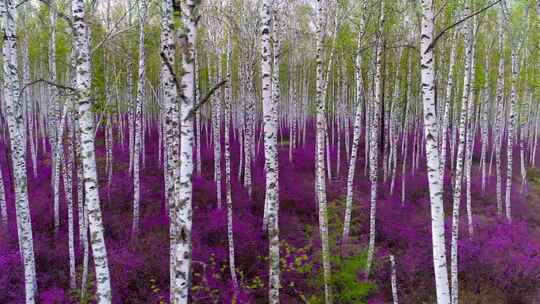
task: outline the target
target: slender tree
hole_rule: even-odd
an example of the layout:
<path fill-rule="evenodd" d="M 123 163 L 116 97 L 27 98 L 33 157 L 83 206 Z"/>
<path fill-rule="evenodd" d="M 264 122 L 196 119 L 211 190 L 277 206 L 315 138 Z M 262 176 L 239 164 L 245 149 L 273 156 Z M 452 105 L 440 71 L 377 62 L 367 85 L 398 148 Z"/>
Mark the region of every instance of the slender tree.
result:
<path fill-rule="evenodd" d="M 350 226 L 352 211 L 353 190 L 354 180 L 358 150 L 360 140 L 362 123 L 362 104 L 361 97 L 362 99 L 363 82 L 361 66 L 362 63 L 361 42 L 365 33 L 365 12 L 367 8 L 367 1 L 363 0 L 362 3 L 362 13 L 357 41 L 357 52 L 355 62 L 356 103 L 356 109 L 354 122 L 354 126 L 352 146 L 350 153 L 348 175 L 347 180 L 346 205 L 343 231 L 342 242 L 345 246 L 349 237 Z"/>
<path fill-rule="evenodd" d="M 139 0 L 139 54 L 138 77 L 137 97 L 136 98 L 134 122 L 135 131 L 134 135 L 133 180 L 133 189 L 134 194 L 133 201 L 133 213 L 132 236 L 136 238 L 139 230 L 141 193 L 140 186 L 140 162 L 142 139 L 144 131 L 142 125 L 145 94 L 146 78 L 145 67 L 146 63 L 145 38 L 144 28 L 147 20 L 147 4 L 146 0 Z"/>
<path fill-rule="evenodd" d="M 421 83 L 424 125 L 425 147 L 427 158 L 427 169 L 431 207 L 432 239 L 434 268 L 437 298 L 437 304 L 443 304 L 450 303 L 445 245 L 444 215 L 442 187 L 440 173 L 440 162 L 437 144 L 437 122 L 435 108 L 435 97 L 433 40 L 434 26 L 433 0 L 422 0 L 421 6 L 422 6 L 420 50 L 421 68 Z"/>
<path fill-rule="evenodd" d="M 106 246 L 104 238 L 104 233 L 97 178 L 95 147 L 94 114 L 91 109 L 92 101 L 90 94 L 90 36 L 89 29 L 85 20 L 86 10 L 83 0 L 72 0 L 72 5 L 74 46 L 76 50 L 76 84 L 76 99 L 78 103 L 78 112 L 80 128 L 80 137 L 84 190 L 85 204 L 88 215 L 88 227 L 90 231 L 90 243 L 95 266 L 96 280 L 96 300 L 101 304 L 111 303 L 112 298 Z"/>
<path fill-rule="evenodd" d="M 465 42 L 465 59 L 463 87 L 461 105 L 461 110 L 459 122 L 459 130 L 456 162 L 454 176 L 453 202 L 452 225 L 451 250 L 451 304 L 457 304 L 459 299 L 458 272 L 458 248 L 459 226 L 459 218 L 464 168 L 466 162 L 465 157 L 467 120 L 469 113 L 468 111 L 472 102 L 472 98 L 470 96 L 472 79 L 471 78 L 473 47 L 473 33 L 469 21 L 465 21 L 462 31 Z M 464 12 L 466 16 L 469 14 L 469 5 L 467 1 Z"/>
<path fill-rule="evenodd" d="M 270 55 L 271 49 L 270 38 L 273 31 L 271 22 L 274 11 L 271 0 L 263 0 L 261 11 L 261 18 L 262 22 L 261 31 L 261 63 L 262 85 L 263 111 L 265 164 L 266 186 L 265 205 L 268 207 L 267 212 L 268 219 L 267 224 L 267 229 L 269 240 L 269 253 L 270 257 L 269 274 L 269 303 L 279 303 L 280 273 L 279 233 L 278 220 L 279 200 L 278 193 L 278 181 L 277 126 L 278 119 L 277 114 L 278 100 L 272 97 L 272 88 L 271 59 Z"/>
<path fill-rule="evenodd" d="M 25 155 L 25 146 L 23 132 L 23 114 L 20 93 L 18 73 L 17 48 L 16 14 L 15 3 L 11 0 L 5 0 L 0 5 L 0 16 L 2 16 L 2 26 L 4 34 L 3 55 L 4 87 L 5 110 L 4 115 L 7 125 L 9 135 L 11 151 L 11 159 L 15 192 L 15 202 L 17 226 L 17 231 L 19 242 L 19 248 L 24 269 L 25 295 L 25 300 L 26 304 L 31 304 L 36 303 L 37 289 L 35 263 L 33 243 L 32 225 L 29 207 Z"/>
<path fill-rule="evenodd" d="M 331 271 L 328 224 L 328 214 L 326 196 L 326 174 L 324 148 L 325 146 L 326 122 L 325 115 L 326 103 L 324 93 L 323 56 L 323 41 L 324 37 L 323 26 L 323 21 L 325 12 L 322 0 L 317 0 L 316 3 L 316 67 L 317 72 L 316 77 L 316 106 L 317 110 L 316 115 L 316 160 L 315 169 L 316 167 L 315 179 L 316 199 L 318 203 L 319 211 L 319 228 L 321 237 L 322 249 L 322 257 L 323 275 L 325 294 L 325 303 L 332 304 L 332 298 L 330 282 Z"/>

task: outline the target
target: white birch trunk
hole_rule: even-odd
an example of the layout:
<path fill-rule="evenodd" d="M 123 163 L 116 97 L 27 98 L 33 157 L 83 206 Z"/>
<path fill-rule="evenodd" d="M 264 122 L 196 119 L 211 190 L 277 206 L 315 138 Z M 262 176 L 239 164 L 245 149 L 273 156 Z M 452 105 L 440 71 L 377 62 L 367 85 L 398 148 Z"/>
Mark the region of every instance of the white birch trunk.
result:
<path fill-rule="evenodd" d="M 410 55 L 408 59 L 407 85 L 405 113 L 403 121 L 403 127 L 402 136 L 403 140 L 402 145 L 402 158 L 401 183 L 401 201 L 403 207 L 405 202 L 406 184 L 405 179 L 406 173 L 406 169 L 408 156 L 409 130 L 409 112 L 411 112 L 412 106 L 411 89 L 412 91 L 412 56 Z"/>
<path fill-rule="evenodd" d="M 72 7 L 75 47 L 77 51 L 76 68 L 76 83 L 80 131 L 81 150 L 84 181 L 86 210 L 88 210 L 88 220 L 90 232 L 90 242 L 94 259 L 95 270 L 96 274 L 96 299 L 98 303 L 103 304 L 111 303 L 112 298 L 111 293 L 109 270 L 107 258 L 106 244 L 105 243 L 97 179 L 96 164 L 94 142 L 94 115 L 91 109 L 92 103 L 90 96 L 90 64 L 89 29 L 85 21 L 85 9 L 83 0 L 72 0 Z"/>
<path fill-rule="evenodd" d="M 482 176 L 481 179 L 481 183 L 482 193 L 485 193 L 486 182 L 487 174 L 486 170 L 487 154 L 487 150 L 489 143 L 489 94 L 487 84 L 483 89 L 482 105 L 481 129 L 482 135 L 481 139 L 482 141 L 481 150 L 481 154 L 480 163 Z M 488 73 L 488 64 L 486 59 L 486 70 L 485 75 L 489 74 Z"/>
<path fill-rule="evenodd" d="M 214 150 L 214 179 L 216 183 L 216 190 L 217 204 L 218 208 L 222 208 L 222 192 L 221 187 L 222 183 L 221 162 L 221 99 L 214 97 L 212 107 L 212 127 Z M 217 65 L 217 70 L 216 74 L 219 75 L 220 73 L 219 62 Z M 217 76 L 215 80 L 219 80 L 219 76 Z"/>
<path fill-rule="evenodd" d="M 348 173 L 347 182 L 346 203 L 342 241 L 342 245 L 346 245 L 349 237 L 352 211 L 353 189 L 355 171 L 359 144 L 360 140 L 362 123 L 362 103 L 361 99 L 362 97 L 363 83 L 361 67 L 362 59 L 360 50 L 361 44 L 361 38 L 363 35 L 365 24 L 364 12 L 367 5 L 367 1 L 363 1 L 363 8 L 357 45 L 358 44 L 355 65 L 356 97 L 356 107 L 352 145 L 350 153 Z"/>
<path fill-rule="evenodd" d="M 49 136 L 53 154 L 54 156 L 52 162 L 53 198 L 54 220 L 54 234 L 57 235 L 59 229 L 60 221 L 59 205 L 60 199 L 60 172 L 61 164 L 60 135 L 58 135 L 58 125 L 60 117 L 61 106 L 58 100 L 58 91 L 54 85 L 48 87 L 50 96 L 49 113 L 51 115 L 49 125 Z M 49 80 L 53 83 L 57 83 L 56 60 L 56 26 L 57 16 L 56 7 L 53 0 L 50 4 L 51 8 L 50 16 L 51 30 L 49 44 Z"/>
<path fill-rule="evenodd" d="M 431 207 L 432 235 L 433 255 L 437 300 L 437 304 L 446 304 L 450 302 L 445 246 L 444 214 L 442 189 L 440 173 L 440 162 L 437 144 L 437 120 L 435 112 L 434 79 L 434 66 L 433 49 L 431 45 L 433 41 L 434 25 L 433 0 L 422 0 L 421 41 L 421 73 L 424 125 L 424 131 L 427 160 L 427 166 Z"/>
<path fill-rule="evenodd" d="M 279 303 L 280 273 L 279 231 L 278 222 L 279 200 L 279 193 L 277 135 L 278 119 L 277 114 L 278 100 L 271 90 L 275 88 L 276 83 L 272 81 L 272 74 L 270 53 L 271 49 L 270 37 L 273 32 L 271 24 L 272 14 L 276 14 L 272 5 L 272 0 L 263 0 L 261 11 L 262 26 L 261 27 L 261 63 L 262 85 L 263 112 L 264 144 L 266 187 L 265 203 L 268 219 L 267 224 L 267 230 L 269 241 L 269 303 L 274 304 Z"/>
<path fill-rule="evenodd" d="M 181 100 L 180 113 L 180 169 L 179 186 L 177 190 L 178 196 L 170 210 L 171 220 L 170 234 L 171 244 L 171 259 L 176 260 L 171 263 L 171 291 L 170 300 L 174 304 L 188 303 L 189 295 L 189 290 L 191 286 L 191 265 L 192 247 L 191 240 L 192 218 L 192 193 L 194 118 L 192 111 L 194 106 L 195 90 L 195 71 L 194 52 L 197 35 L 197 11 L 198 1 L 188 0 L 182 6 L 182 22 L 185 27 L 178 37 L 182 50 L 182 65 L 183 71 L 180 92 L 184 96 Z"/>
<path fill-rule="evenodd" d="M 330 281 L 331 271 L 328 226 L 328 213 L 327 209 L 325 177 L 324 147 L 326 130 L 325 113 L 326 104 L 324 95 L 325 87 L 323 71 L 323 56 L 322 51 L 323 45 L 323 24 L 324 12 L 322 0 L 316 0 L 316 67 L 317 71 L 316 88 L 317 111 L 316 114 L 316 171 L 315 177 L 316 195 L 319 208 L 319 227 L 321 236 L 323 276 L 325 293 L 325 304 L 332 304 L 332 299 Z"/>
<path fill-rule="evenodd" d="M 233 212 L 232 197 L 231 174 L 231 153 L 230 148 L 231 144 L 230 140 L 231 118 L 232 88 L 231 77 L 232 66 L 231 68 L 232 60 L 231 56 L 232 54 L 232 49 L 231 32 L 229 32 L 227 40 L 227 51 L 226 55 L 227 61 L 227 81 L 225 89 L 224 118 L 224 134 L 225 144 L 224 148 L 225 168 L 225 186 L 227 210 L 227 230 L 229 253 L 229 269 L 236 296 L 238 286 L 238 282 L 236 274 L 235 261 L 234 236 L 233 229 Z"/>
<path fill-rule="evenodd" d="M 143 107 L 145 96 L 146 75 L 145 70 L 145 66 L 146 60 L 144 27 L 146 23 L 147 15 L 147 5 L 146 0 L 140 0 L 139 5 L 139 54 L 138 77 L 138 82 L 134 121 L 134 129 L 133 166 L 133 204 L 132 209 L 133 214 L 132 223 L 132 238 L 136 238 L 139 232 L 140 212 L 140 202 L 141 198 L 140 187 L 140 162 L 142 146 L 142 139 L 144 131 L 143 124 Z"/>
<path fill-rule="evenodd" d="M 372 120 L 371 124 L 369 146 L 371 147 L 369 157 L 370 181 L 370 223 L 369 242 L 367 258 L 367 272 L 369 276 L 372 265 L 375 248 L 376 224 L 376 212 L 378 183 L 379 165 L 379 145 L 380 111 L 382 104 L 382 76 L 383 78 L 382 71 L 383 41 L 384 15 L 384 1 L 381 1 L 380 17 L 379 26 L 379 31 L 377 40 L 375 64 L 374 93 L 374 97 L 372 107 Z"/>
<path fill-rule="evenodd" d="M 24 92 L 22 97 L 23 99 L 23 106 L 26 112 L 24 118 L 26 120 L 25 127 L 25 131 L 23 135 L 25 138 L 25 143 L 29 143 L 30 147 L 32 166 L 34 177 L 37 177 L 37 151 L 36 147 L 37 145 L 34 139 L 35 137 L 34 119 L 33 119 L 35 111 L 33 104 L 32 88 L 28 87 Z M 22 63 L 23 75 L 22 79 L 24 84 L 30 83 L 30 66 L 29 43 L 29 34 L 25 33 L 22 43 Z M 24 11 L 29 9 L 28 4 L 22 4 L 22 8 L 23 12 L 21 16 L 23 25 L 26 26 L 26 21 L 27 13 Z M 26 136 L 28 136 L 28 140 L 26 140 Z"/>
<path fill-rule="evenodd" d="M 393 304 L 397 304 L 399 303 L 398 296 L 397 277 L 395 261 L 395 259 L 394 255 L 390 254 L 389 259 L 390 259 L 391 269 L 391 284 L 392 292 Z"/>
<path fill-rule="evenodd" d="M 73 290 L 76 288 L 76 280 L 75 257 L 74 230 L 73 207 L 73 185 L 72 181 L 73 165 L 73 151 L 72 147 L 73 129 L 72 119 L 68 117 L 68 134 L 66 142 L 66 146 L 62 169 L 65 197 L 67 203 L 68 219 L 68 246 L 69 262 L 70 284 L 70 289 Z"/>
<path fill-rule="evenodd" d="M 451 41 L 451 50 L 449 60 L 450 60 L 449 65 L 448 75 L 446 88 L 445 93 L 445 102 L 443 116 L 442 121 L 441 134 L 439 134 L 440 141 L 439 143 L 441 152 L 440 161 L 440 167 L 441 177 L 444 181 L 444 175 L 446 167 L 447 149 L 447 136 L 451 106 L 452 92 L 454 84 L 454 71 L 456 58 L 457 30 L 456 33 Z"/>
<path fill-rule="evenodd" d="M 25 148 L 23 132 L 23 115 L 19 97 L 20 93 L 18 75 L 17 50 L 16 13 L 15 4 L 13 0 L 6 0 L 0 7 L 0 14 L 3 18 L 4 41 L 3 48 L 3 57 L 4 83 L 4 117 L 6 121 L 11 149 L 11 157 L 15 195 L 15 202 L 19 248 L 21 255 L 24 272 L 25 292 L 25 300 L 26 304 L 32 304 L 36 302 L 36 298 L 37 288 L 31 219 L 29 207 L 25 155 Z"/>
<path fill-rule="evenodd" d="M 504 65 L 505 63 L 504 56 L 500 56 L 498 64 L 498 74 L 496 94 L 497 110 L 495 125 L 495 135 L 494 133 L 496 164 L 496 189 L 497 209 L 497 213 L 500 217 L 502 214 L 502 202 L 501 169 L 501 136 L 503 133 L 503 129 L 502 122 L 504 113 L 503 112 L 504 104 L 503 106 L 504 82 Z M 504 37 L 503 22 L 502 17 L 499 26 L 499 31 L 498 35 L 499 37 L 498 48 L 499 54 L 502 54 Z"/>
<path fill-rule="evenodd" d="M 465 41 L 465 65 L 464 70 L 463 93 L 461 103 L 461 110 L 459 124 L 459 130 L 455 170 L 454 177 L 453 202 L 452 225 L 451 252 L 451 304 L 458 304 L 459 295 L 458 264 L 458 251 L 459 223 L 460 205 L 462 190 L 463 169 L 466 163 L 465 156 L 466 140 L 466 133 L 468 113 L 472 99 L 470 98 L 471 84 L 472 81 L 471 76 L 473 49 L 472 36 L 472 31 L 469 25 L 469 22 L 465 22 L 463 26 L 463 33 Z M 467 3 L 465 10 L 465 15 L 469 15 L 469 8 Z"/>
<path fill-rule="evenodd" d="M 511 85 L 508 128 L 507 133 L 507 166 L 506 183 L 505 212 L 507 220 L 510 222 L 512 221 L 511 210 L 511 196 L 513 173 L 513 154 L 514 134 L 514 130 L 516 122 L 516 106 L 517 92 L 518 70 L 518 64 L 517 51 L 515 47 L 512 47 L 511 60 L 511 73 L 512 71 Z"/>

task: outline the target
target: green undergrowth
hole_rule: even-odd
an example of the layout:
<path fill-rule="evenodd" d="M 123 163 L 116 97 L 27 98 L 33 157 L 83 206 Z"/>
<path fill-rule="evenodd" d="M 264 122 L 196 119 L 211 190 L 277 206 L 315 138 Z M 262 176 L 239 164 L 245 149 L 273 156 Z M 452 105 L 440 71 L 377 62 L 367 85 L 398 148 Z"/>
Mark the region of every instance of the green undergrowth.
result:
<path fill-rule="evenodd" d="M 376 288 L 375 284 L 364 279 L 363 276 L 367 263 L 367 252 L 362 248 L 355 248 L 354 253 L 346 256 L 342 256 L 339 244 L 342 232 L 343 222 L 343 214 L 344 200 L 340 199 L 328 203 L 328 226 L 330 251 L 331 273 L 329 284 L 334 303 L 346 304 L 353 303 L 357 304 L 366 303 L 369 296 L 374 292 Z M 319 291 L 315 294 L 311 295 L 307 298 L 306 303 L 313 304 L 325 303 L 325 295 L 323 271 L 321 266 L 322 258 L 320 250 L 316 258 L 299 270 L 307 275 L 317 273 L 309 277 L 309 283 L 313 289 Z M 318 226 L 310 226 L 310 231 L 312 236 L 316 236 L 319 230 Z"/>

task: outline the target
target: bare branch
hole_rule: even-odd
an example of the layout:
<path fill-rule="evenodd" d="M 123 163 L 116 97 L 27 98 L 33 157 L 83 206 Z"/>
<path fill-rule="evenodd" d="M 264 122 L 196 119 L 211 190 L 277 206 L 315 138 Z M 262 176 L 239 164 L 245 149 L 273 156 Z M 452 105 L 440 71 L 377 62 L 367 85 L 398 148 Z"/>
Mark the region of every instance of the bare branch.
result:
<path fill-rule="evenodd" d="M 135 27 L 134 25 L 128 27 L 123 29 L 117 30 L 116 30 L 124 19 L 128 16 L 128 12 L 133 8 L 133 3 L 131 6 L 127 8 L 126 12 L 116 21 L 111 30 L 107 33 L 106 34 L 103 40 L 98 43 L 94 47 L 91 51 L 91 55 L 92 54 L 110 39 L 114 38 L 114 37 Z"/>
<path fill-rule="evenodd" d="M 134 25 L 117 31 L 115 32 L 111 32 L 108 34 L 107 34 L 105 38 L 95 45 L 93 49 L 91 50 L 91 54 L 95 53 L 99 48 L 109 40 L 121 34 L 130 30 L 136 26 Z"/>
<path fill-rule="evenodd" d="M 21 90 L 20 93 L 21 93 L 28 87 L 38 83 L 43 82 L 49 85 L 57 87 L 59 89 L 73 92 L 77 91 L 76 89 L 72 87 L 66 86 L 56 83 L 50 81 L 42 78 L 35 80 L 24 85 Z"/>
<path fill-rule="evenodd" d="M 490 8 L 501 2 L 501 0 L 497 0 L 492 3 L 481 9 L 465 17 L 453 24 L 445 28 L 440 32 L 437 35 L 432 42 L 428 47 L 426 51 L 428 51 L 435 47 L 436 43 L 442 36 L 443 35 L 450 30 L 460 24 L 475 16 L 480 14 Z"/>
<path fill-rule="evenodd" d="M 19 93 L 18 99 L 19 101 L 23 97 L 23 93 L 25 89 L 33 85 L 38 83 L 43 82 L 51 86 L 54 86 L 61 90 L 68 91 L 71 93 L 62 95 L 72 95 L 77 91 L 76 89 L 72 87 L 66 86 L 56 83 L 50 81 L 42 78 L 35 80 L 24 85 L 21 89 Z M 60 95 L 62 94 L 57 94 Z"/>
<path fill-rule="evenodd" d="M 181 85 L 176 75 L 172 66 L 164 52 L 160 52 L 160 55 L 167 68 L 171 74 L 174 82 L 175 83 L 178 94 L 184 99 L 185 98 L 183 94 L 181 89 Z"/>
<path fill-rule="evenodd" d="M 224 80 L 216 84 L 205 96 L 197 105 L 195 105 L 187 116 L 186 119 L 188 119 L 192 117 L 200 107 L 201 107 L 210 100 L 210 98 L 213 94 L 214 92 L 227 83 L 227 81 L 228 75 Z"/>
<path fill-rule="evenodd" d="M 28 0 L 22 0 L 22 1 L 16 4 L 15 7 L 16 8 L 17 8 L 22 5 L 30 1 Z"/>

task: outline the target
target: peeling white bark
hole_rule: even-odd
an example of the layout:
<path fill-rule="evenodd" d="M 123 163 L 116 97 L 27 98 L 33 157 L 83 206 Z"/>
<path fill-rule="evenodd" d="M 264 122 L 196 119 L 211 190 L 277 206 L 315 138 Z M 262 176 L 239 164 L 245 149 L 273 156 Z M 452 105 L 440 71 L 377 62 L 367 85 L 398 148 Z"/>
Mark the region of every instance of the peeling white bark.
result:
<path fill-rule="evenodd" d="M 83 0 L 72 0 L 72 9 L 74 28 L 74 46 L 77 50 L 76 65 L 76 83 L 80 131 L 81 151 L 84 181 L 85 197 L 85 204 L 88 211 L 88 220 L 90 232 L 90 243 L 93 253 L 96 276 L 96 299 L 98 303 L 103 304 L 111 303 L 112 297 L 111 293 L 109 269 L 108 264 L 106 246 L 104 239 L 104 233 L 98 187 L 94 142 L 94 114 L 91 110 L 92 100 L 90 97 L 90 66 L 89 29 L 85 21 L 85 8 Z"/>
<path fill-rule="evenodd" d="M 437 304 L 446 304 L 450 303 L 445 245 L 444 215 L 442 187 L 440 173 L 440 162 L 437 144 L 438 134 L 437 121 L 435 109 L 434 65 L 433 50 L 431 46 L 433 41 L 434 25 L 433 0 L 422 0 L 421 37 L 420 41 L 421 45 L 420 56 L 421 54 L 421 73 L 424 125 L 425 146 L 427 157 L 427 166 L 431 207 L 432 236 L 433 256 L 435 278 L 437 299 Z"/>
<path fill-rule="evenodd" d="M 4 113 L 9 135 L 9 140 L 11 148 L 11 157 L 15 195 L 15 202 L 18 240 L 24 272 L 25 292 L 25 298 L 26 304 L 32 304 L 36 302 L 36 297 L 37 289 L 35 263 L 31 219 L 29 207 L 25 155 L 25 146 L 23 132 L 24 128 L 23 113 L 19 98 L 20 92 L 18 74 L 17 51 L 16 12 L 14 0 L 7 0 L 0 5 L 0 15 L 2 16 L 4 36 L 3 52 L 4 90 Z"/>

